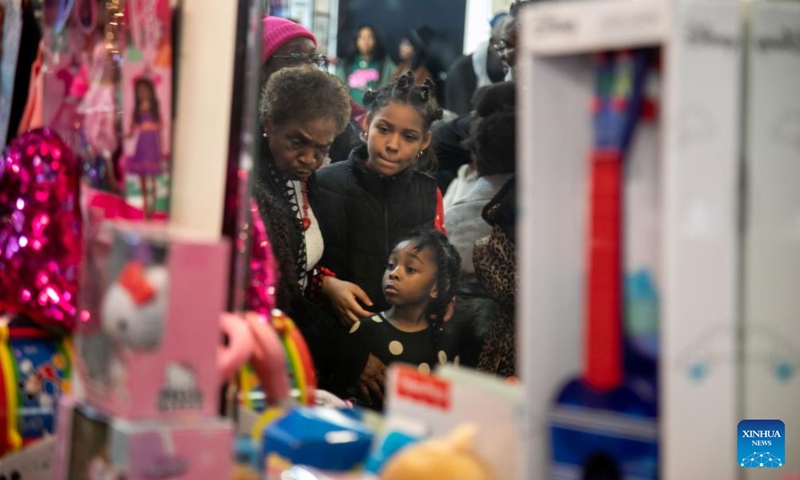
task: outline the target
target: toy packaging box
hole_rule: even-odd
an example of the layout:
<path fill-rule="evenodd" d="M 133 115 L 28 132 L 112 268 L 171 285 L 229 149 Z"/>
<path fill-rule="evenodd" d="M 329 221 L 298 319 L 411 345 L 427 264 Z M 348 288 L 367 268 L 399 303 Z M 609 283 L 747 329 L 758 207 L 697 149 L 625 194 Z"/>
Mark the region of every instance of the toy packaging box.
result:
<path fill-rule="evenodd" d="M 416 420 L 425 424 L 431 438 L 448 436 L 454 429 L 466 423 L 471 423 L 478 429 L 475 441 L 475 452 L 493 468 L 496 477 L 504 479 L 519 478 L 520 440 L 523 434 L 522 417 L 524 401 L 520 386 L 476 371 L 445 365 L 438 367 L 436 375 L 421 374 L 413 367 L 398 364 L 388 367 L 386 390 L 387 399 L 385 415 L 390 419 L 396 417 Z"/>
<path fill-rule="evenodd" d="M 188 422 L 178 421 L 128 421 L 110 418 L 93 408 L 78 402 L 71 396 L 64 396 L 59 404 L 58 433 L 53 479 L 63 480 L 70 479 L 117 479 L 138 480 L 159 478 L 180 479 L 228 479 L 233 466 L 233 426 L 229 421 L 213 418 Z"/>
<path fill-rule="evenodd" d="M 284 478 L 283 473 L 294 465 L 310 466 L 328 471 L 346 472 L 357 468 L 367 455 L 374 436 L 373 432 L 360 422 L 335 409 L 319 408 L 299 408 L 290 412 L 264 430 L 262 437 L 259 467 L 266 466 L 266 480 L 279 480 Z"/>
<path fill-rule="evenodd" d="M 0 319 L 0 379 L 2 394 L 0 398 L 0 454 L 26 446 L 55 431 L 55 412 L 60 394 L 70 391 L 71 363 L 71 350 L 70 341 L 53 337 L 26 320 L 19 318 L 7 324 Z"/>
<path fill-rule="evenodd" d="M 131 420 L 210 416 L 217 412 L 219 379 L 216 354 L 220 338 L 219 315 L 224 310 L 229 251 L 227 242 L 202 242 L 185 238 L 163 226 L 115 222 L 108 222 L 86 239 L 81 289 L 81 313 L 75 335 L 75 367 L 81 386 L 81 399 L 107 414 Z"/>

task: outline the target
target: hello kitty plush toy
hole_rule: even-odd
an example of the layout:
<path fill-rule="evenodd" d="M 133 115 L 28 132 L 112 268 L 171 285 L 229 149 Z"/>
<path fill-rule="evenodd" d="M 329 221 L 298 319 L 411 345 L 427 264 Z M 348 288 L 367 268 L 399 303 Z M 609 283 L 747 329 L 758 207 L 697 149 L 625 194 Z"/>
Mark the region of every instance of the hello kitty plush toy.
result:
<path fill-rule="evenodd" d="M 167 310 L 168 286 L 169 275 L 166 266 L 146 266 L 137 261 L 131 261 L 124 267 L 117 280 L 108 289 L 102 302 L 102 325 L 106 333 L 121 344 L 136 350 L 154 350 L 160 346 L 164 330 L 164 326 Z"/>

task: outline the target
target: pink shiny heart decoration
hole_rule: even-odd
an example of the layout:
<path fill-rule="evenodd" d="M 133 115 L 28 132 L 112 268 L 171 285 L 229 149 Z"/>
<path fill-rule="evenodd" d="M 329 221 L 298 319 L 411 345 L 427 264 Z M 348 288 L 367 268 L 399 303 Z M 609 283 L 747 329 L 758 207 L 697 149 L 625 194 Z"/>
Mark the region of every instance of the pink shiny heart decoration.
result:
<path fill-rule="evenodd" d="M 67 145 L 50 129 L 38 129 L 20 135 L 9 145 L 0 161 L 0 311 L 22 314 L 39 323 L 70 331 L 74 325 L 77 311 L 77 289 L 81 248 L 81 223 L 79 199 L 79 163 Z"/>
<path fill-rule="evenodd" d="M 252 222 L 250 257 L 249 279 L 246 295 L 246 307 L 268 319 L 272 311 L 276 306 L 276 290 L 279 279 L 278 265 L 272 250 L 268 234 L 255 201 L 250 200 L 250 205 Z"/>

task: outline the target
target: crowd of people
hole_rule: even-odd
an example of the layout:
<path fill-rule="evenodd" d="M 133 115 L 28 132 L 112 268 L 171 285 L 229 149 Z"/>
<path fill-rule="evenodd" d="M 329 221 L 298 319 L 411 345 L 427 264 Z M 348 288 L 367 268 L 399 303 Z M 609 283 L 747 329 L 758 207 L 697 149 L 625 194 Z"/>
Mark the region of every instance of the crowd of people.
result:
<path fill-rule="evenodd" d="M 276 294 L 277 305 L 294 319 L 305 336 L 317 366 L 320 388 L 376 409 L 382 407 L 386 365 L 397 361 L 410 364 L 427 373 L 446 361 L 508 378 L 515 375 L 515 339 L 514 316 L 516 278 L 515 227 L 515 90 L 513 79 L 516 16 L 513 12 L 495 23 L 491 40 L 451 67 L 459 95 L 469 95 L 469 108 L 461 100 L 453 110 L 437 101 L 437 85 L 424 63 L 425 30 L 413 30 L 401 43 L 401 64 L 396 66 L 383 51 L 376 30 L 368 26 L 359 29 L 353 54 L 338 63 L 335 76 L 327 71 L 325 57 L 317 53 L 315 36 L 296 22 L 265 16 L 262 61 L 261 125 L 263 129 L 261 157 L 257 163 L 253 197 L 265 225 L 280 271 Z"/>

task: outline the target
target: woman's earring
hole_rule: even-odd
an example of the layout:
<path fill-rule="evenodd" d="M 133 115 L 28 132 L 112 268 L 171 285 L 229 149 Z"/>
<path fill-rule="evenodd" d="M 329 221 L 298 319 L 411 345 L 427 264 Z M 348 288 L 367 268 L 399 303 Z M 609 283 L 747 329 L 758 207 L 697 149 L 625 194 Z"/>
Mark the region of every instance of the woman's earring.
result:
<path fill-rule="evenodd" d="M 417 158 L 422 158 L 423 154 L 424 154 L 424 150 L 420 150 L 417 155 Z"/>

